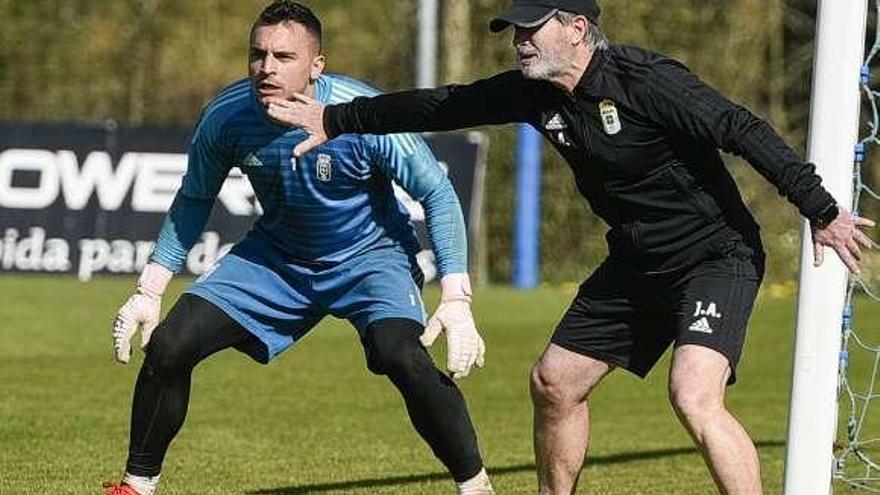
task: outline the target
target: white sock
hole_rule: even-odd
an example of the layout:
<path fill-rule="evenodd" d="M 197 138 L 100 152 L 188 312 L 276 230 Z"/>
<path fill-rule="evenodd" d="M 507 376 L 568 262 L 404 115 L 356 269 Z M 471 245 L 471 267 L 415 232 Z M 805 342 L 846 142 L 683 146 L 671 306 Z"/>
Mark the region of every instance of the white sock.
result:
<path fill-rule="evenodd" d="M 136 490 L 139 495 L 154 495 L 161 475 L 157 475 L 153 477 L 136 476 L 126 472 L 122 479 L 122 482 L 130 486 Z"/>
<path fill-rule="evenodd" d="M 479 473 L 470 479 L 457 484 L 458 491 L 459 495 L 487 495 L 494 494 L 494 491 L 485 468 L 483 468 Z"/>

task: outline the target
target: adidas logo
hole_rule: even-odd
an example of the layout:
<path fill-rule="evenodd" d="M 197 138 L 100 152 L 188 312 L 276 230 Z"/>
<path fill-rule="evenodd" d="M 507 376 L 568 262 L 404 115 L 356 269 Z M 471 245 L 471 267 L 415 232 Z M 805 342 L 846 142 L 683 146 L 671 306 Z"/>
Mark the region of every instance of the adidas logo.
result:
<path fill-rule="evenodd" d="M 262 167 L 263 163 L 252 153 L 248 153 L 242 161 L 242 166 L 249 167 Z"/>
<path fill-rule="evenodd" d="M 689 326 L 688 330 L 692 331 L 710 334 L 713 333 L 713 329 L 710 326 L 706 317 L 702 317 Z"/>
<path fill-rule="evenodd" d="M 545 125 L 545 129 L 550 130 L 559 130 L 566 129 L 567 127 L 560 115 L 561 114 L 556 113 Z"/>

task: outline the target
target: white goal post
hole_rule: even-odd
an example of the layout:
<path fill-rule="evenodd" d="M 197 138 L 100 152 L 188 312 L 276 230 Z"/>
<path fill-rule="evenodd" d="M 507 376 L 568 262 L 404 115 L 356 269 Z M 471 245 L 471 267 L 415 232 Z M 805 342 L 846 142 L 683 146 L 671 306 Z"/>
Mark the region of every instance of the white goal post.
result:
<path fill-rule="evenodd" d="M 837 391 L 842 319 L 846 295 L 847 275 L 845 267 L 830 249 L 826 249 L 824 265 L 818 268 L 813 267 L 813 251 L 809 226 L 805 220 L 803 227 L 795 350 L 785 467 L 784 492 L 789 495 L 830 494 L 833 465 L 833 446 L 837 417 Z M 841 205 L 849 209 L 852 201 L 854 149 L 858 138 L 858 120 L 860 104 L 860 70 L 863 59 L 867 10 L 867 0 L 819 0 L 818 7 L 808 150 L 808 160 L 816 164 L 825 186 Z"/>

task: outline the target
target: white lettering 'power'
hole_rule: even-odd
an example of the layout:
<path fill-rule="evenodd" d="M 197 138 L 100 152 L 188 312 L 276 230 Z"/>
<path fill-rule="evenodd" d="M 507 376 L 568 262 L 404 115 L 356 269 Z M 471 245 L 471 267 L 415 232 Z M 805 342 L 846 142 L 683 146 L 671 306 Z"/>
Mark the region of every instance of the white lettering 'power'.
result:
<path fill-rule="evenodd" d="M 18 209 L 41 209 L 51 206 L 61 195 L 67 208 L 76 211 L 84 209 L 93 197 L 97 197 L 98 204 L 103 211 L 115 211 L 120 209 L 131 191 L 131 209 L 136 212 L 164 212 L 168 210 L 179 187 L 187 166 L 187 155 L 176 153 L 148 153 L 130 152 L 123 155 L 114 169 L 109 153 L 102 151 L 94 151 L 88 154 L 80 167 L 75 153 L 68 150 L 53 151 L 34 149 L 8 149 L 0 153 L 0 207 Z M 246 177 L 234 171 L 227 179 L 218 195 L 219 203 L 233 216 L 249 216 L 262 213 L 254 197 L 254 191 Z M 15 172 L 30 172 L 38 175 L 38 181 L 25 185 L 15 184 Z"/>

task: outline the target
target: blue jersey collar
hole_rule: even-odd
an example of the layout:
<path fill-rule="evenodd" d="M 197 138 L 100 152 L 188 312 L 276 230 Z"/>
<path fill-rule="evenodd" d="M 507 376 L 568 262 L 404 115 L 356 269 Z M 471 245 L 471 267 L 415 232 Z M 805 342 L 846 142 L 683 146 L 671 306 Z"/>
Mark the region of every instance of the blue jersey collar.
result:
<path fill-rule="evenodd" d="M 323 74 L 318 77 L 316 84 L 316 99 L 321 102 L 325 104 L 329 102 L 331 94 L 332 84 L 332 79 L 328 76 Z"/>

